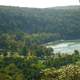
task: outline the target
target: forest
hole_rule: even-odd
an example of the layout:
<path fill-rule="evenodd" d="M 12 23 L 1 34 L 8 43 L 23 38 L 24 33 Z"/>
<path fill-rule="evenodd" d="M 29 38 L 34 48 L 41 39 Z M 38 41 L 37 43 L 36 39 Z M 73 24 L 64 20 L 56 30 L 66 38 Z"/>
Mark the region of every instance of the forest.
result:
<path fill-rule="evenodd" d="M 25 8 L 6 6 L 0 6 L 0 80 L 80 80 L 80 52 L 77 50 L 73 50 L 75 51 L 71 54 L 72 53 L 55 53 L 53 49 L 51 48 L 47 48 L 46 46 L 42 45 L 51 41 L 64 40 L 71 40 L 80 39 L 80 6 L 59 7 L 55 8 L 47 8 L 43 9 L 33 8 Z"/>
<path fill-rule="evenodd" d="M 67 53 L 54 53 L 54 50 L 51 48 L 47 48 L 44 46 L 40 44 L 42 43 L 37 43 L 38 40 L 39 39 L 34 36 L 30 36 L 32 35 L 25 34 L 21 36 L 21 34 L 16 35 L 10 34 L 6 33 L 8 34 L 1 34 L 0 39 L 0 80 L 80 80 L 80 55 L 79 51 L 75 50 L 74 50 L 73 54 Z"/>
<path fill-rule="evenodd" d="M 7 33 L 7 32 L 9 33 L 24 32 L 31 34 L 36 33 L 36 34 L 39 33 L 39 34 L 41 33 L 45 33 L 46 35 L 46 32 L 48 37 L 50 33 L 51 34 L 53 35 L 52 40 L 53 41 L 56 37 L 56 40 L 61 39 L 79 39 L 80 37 L 80 27 L 79 29 L 80 25 L 80 6 L 71 6 L 67 7 L 47 8 L 42 9 L 34 8 L 28 8 L 14 7 L 6 6 L 8 7 L 4 6 L 0 6 L 0 33 Z M 50 40 L 48 39 L 50 42 L 51 40 L 50 38 Z"/>

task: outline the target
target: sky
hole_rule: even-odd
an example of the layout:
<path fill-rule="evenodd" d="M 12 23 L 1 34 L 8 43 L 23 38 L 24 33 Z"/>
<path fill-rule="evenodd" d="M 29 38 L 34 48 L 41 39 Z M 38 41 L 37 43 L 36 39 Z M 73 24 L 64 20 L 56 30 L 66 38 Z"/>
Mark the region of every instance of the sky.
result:
<path fill-rule="evenodd" d="M 4 5 L 13 6 L 28 7 L 32 7 L 35 8 L 33 7 L 38 8 L 43 8 L 50 7 L 63 6 L 77 5 L 79 5 L 79 0 L 0 0 L 0 5 Z"/>

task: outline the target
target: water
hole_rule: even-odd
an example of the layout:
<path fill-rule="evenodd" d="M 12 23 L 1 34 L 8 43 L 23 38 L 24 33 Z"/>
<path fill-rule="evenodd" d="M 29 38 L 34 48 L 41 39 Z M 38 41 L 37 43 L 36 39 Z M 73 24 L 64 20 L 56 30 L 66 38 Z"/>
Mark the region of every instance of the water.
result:
<path fill-rule="evenodd" d="M 58 52 L 63 53 L 73 53 L 75 49 L 76 50 L 80 51 L 80 40 L 75 40 L 69 41 L 71 40 L 67 41 L 59 41 L 55 43 L 55 42 L 48 43 L 46 46 L 49 47 L 53 48 L 53 49 L 55 53 L 60 53 Z"/>

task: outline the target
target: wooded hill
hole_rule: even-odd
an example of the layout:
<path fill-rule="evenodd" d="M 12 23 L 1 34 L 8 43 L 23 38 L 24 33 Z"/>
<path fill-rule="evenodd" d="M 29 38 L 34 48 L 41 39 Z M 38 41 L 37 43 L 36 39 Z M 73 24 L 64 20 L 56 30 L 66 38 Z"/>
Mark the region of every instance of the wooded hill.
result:
<path fill-rule="evenodd" d="M 16 7 L 4 6 L 0 6 L 0 33 L 9 32 L 7 33 L 12 32 L 10 33 L 19 32 L 24 32 L 32 34 L 33 33 L 39 33 L 39 34 L 43 33 L 52 34 L 54 38 L 59 39 L 79 39 L 80 37 L 80 6 L 75 6 L 63 7 L 47 8 L 43 9 L 31 8 L 24 8 Z"/>

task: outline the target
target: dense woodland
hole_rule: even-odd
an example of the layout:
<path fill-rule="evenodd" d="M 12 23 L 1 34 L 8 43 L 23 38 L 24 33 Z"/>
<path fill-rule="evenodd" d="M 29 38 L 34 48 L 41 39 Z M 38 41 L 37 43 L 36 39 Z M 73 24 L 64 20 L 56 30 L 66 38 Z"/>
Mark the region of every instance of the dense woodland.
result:
<path fill-rule="evenodd" d="M 43 44 L 48 42 L 50 41 L 54 41 L 62 39 L 79 39 L 80 37 L 80 22 L 79 24 L 80 16 L 80 7 L 78 6 L 70 7 L 66 7 L 43 9 L 35 9 L 14 7 L 10 7 L 0 6 L 0 80 L 80 80 L 80 55 L 79 51 L 75 50 L 73 53 L 74 54 L 68 53 L 54 53 L 54 51 L 52 48 L 48 48 L 43 45 Z"/>
<path fill-rule="evenodd" d="M 53 41 L 56 37 L 56 41 L 58 39 L 76 39 L 80 38 L 80 27 L 79 29 L 80 25 L 80 6 L 75 6 L 65 7 L 49 8 L 40 9 L 32 8 L 25 8 L 13 7 L 0 6 L 0 33 L 5 32 L 11 32 L 9 33 L 14 32 L 12 33 L 17 32 L 25 32 L 30 34 L 35 33 L 45 33 L 46 35 L 46 32 L 48 37 L 48 34 L 52 34 L 53 35 L 52 39 L 48 40 L 50 39 L 47 40 L 51 41 L 51 40 Z"/>
<path fill-rule="evenodd" d="M 67 53 L 54 53 L 54 50 L 51 48 L 47 48 L 44 46 L 40 44 L 42 43 L 36 43 L 41 39 L 39 39 L 32 35 L 33 36 L 25 34 L 21 36 L 21 33 L 20 35 L 18 34 L 16 38 L 16 35 L 10 34 L 6 33 L 8 34 L 4 34 L 0 35 L 0 80 L 80 80 L 80 54 L 76 49 L 73 54 Z"/>

